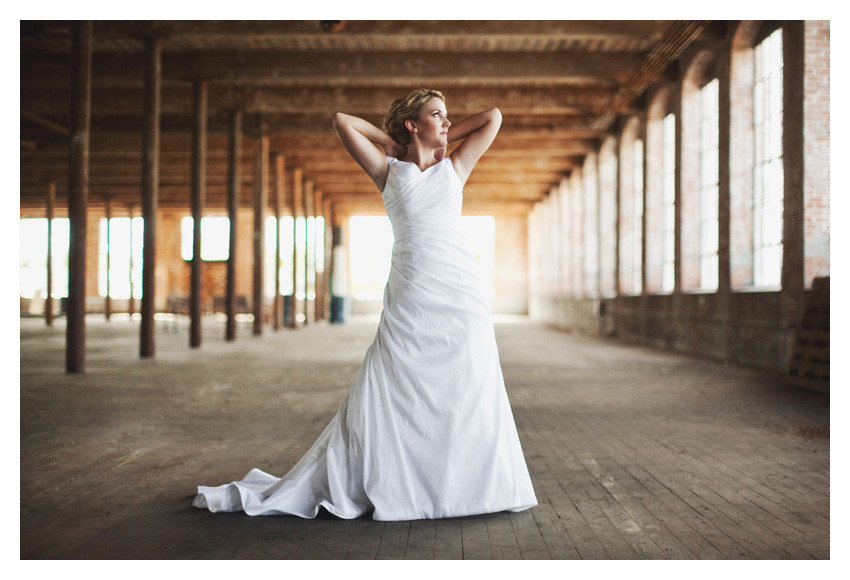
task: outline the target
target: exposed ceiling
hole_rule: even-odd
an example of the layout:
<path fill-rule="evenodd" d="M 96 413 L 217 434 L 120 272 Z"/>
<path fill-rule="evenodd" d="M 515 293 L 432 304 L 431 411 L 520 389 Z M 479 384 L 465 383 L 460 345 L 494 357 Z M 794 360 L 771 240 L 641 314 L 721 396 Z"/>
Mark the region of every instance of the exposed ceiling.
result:
<path fill-rule="evenodd" d="M 668 67 L 692 41 L 719 33 L 708 21 L 97 21 L 93 23 L 92 100 L 89 207 L 98 208 L 109 195 L 117 208 L 140 203 L 144 40 L 149 34 L 162 37 L 161 147 L 159 207 L 189 211 L 193 80 L 208 80 L 209 118 L 206 208 L 223 212 L 226 206 L 227 122 L 232 108 L 244 111 L 242 202 L 250 206 L 254 136 L 260 126 L 269 130 L 271 152 L 285 152 L 287 167 L 300 167 L 325 195 L 356 211 L 381 211 L 381 198 L 373 184 L 345 152 L 330 123 L 335 111 L 351 112 L 379 125 L 390 102 L 416 87 L 436 88 L 446 95 L 450 117 L 458 119 L 495 105 L 503 112 L 503 127 L 496 141 L 474 171 L 465 189 L 465 209 L 471 213 L 524 213 L 583 160 L 615 125 L 618 117 L 642 105 L 641 96 L 648 85 L 671 74 Z M 70 74 L 70 22 L 21 21 L 21 209 L 25 211 L 43 208 L 48 180 L 56 180 L 59 207 L 67 193 Z"/>

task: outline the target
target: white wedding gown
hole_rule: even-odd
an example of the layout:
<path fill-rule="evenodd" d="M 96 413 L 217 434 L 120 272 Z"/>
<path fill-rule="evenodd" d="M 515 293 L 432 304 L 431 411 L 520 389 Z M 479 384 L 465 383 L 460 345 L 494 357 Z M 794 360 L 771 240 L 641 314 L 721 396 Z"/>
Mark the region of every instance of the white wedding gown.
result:
<path fill-rule="evenodd" d="M 414 164 L 388 158 L 389 170 L 383 200 L 394 230 L 391 273 L 385 290 L 383 309 L 377 334 L 339 411 L 306 455 L 281 479 L 254 468 L 243 480 L 216 487 L 199 486 L 193 505 L 215 512 L 244 510 L 249 515 L 289 514 L 306 518 L 316 517 L 320 505 L 340 518 L 355 518 L 371 512 L 373 519 L 387 521 L 442 518 L 505 511 L 522 511 L 537 504 L 504 385 L 491 317 L 476 259 L 466 248 L 461 226 L 462 185 L 448 157 L 423 172 Z"/>

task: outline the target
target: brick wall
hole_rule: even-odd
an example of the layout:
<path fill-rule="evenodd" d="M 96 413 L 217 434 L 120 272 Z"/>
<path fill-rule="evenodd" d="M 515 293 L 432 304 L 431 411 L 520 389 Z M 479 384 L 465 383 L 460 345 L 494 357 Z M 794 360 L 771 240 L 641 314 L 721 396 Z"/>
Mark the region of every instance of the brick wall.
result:
<path fill-rule="evenodd" d="M 830 21 L 805 21 L 804 73 L 803 83 L 804 91 L 804 156 L 807 169 L 804 174 L 804 278 L 806 287 L 810 288 L 814 278 L 829 275 L 830 269 L 830 109 Z"/>

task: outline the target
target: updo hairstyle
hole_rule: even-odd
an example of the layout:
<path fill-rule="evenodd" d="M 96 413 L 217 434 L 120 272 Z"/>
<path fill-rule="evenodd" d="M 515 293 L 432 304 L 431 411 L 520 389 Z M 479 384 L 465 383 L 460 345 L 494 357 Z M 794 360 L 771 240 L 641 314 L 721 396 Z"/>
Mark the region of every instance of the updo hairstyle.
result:
<path fill-rule="evenodd" d="M 423 106 L 434 97 L 440 98 L 445 104 L 445 98 L 442 93 L 436 90 L 418 89 L 405 96 L 395 100 L 390 106 L 388 111 L 384 118 L 384 131 L 397 141 L 408 146 L 411 140 L 409 131 L 405 125 L 406 120 L 417 119 Z"/>

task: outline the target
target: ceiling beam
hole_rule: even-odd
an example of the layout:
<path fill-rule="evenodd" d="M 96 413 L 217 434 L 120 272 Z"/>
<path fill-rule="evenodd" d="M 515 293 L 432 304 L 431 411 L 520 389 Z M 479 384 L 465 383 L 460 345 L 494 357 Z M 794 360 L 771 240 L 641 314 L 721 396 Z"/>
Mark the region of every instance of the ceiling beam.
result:
<path fill-rule="evenodd" d="M 642 62 L 642 55 L 635 53 L 572 53 L 468 52 L 457 54 L 439 52 L 423 53 L 389 53 L 322 51 L 305 52 L 287 51 L 212 50 L 203 52 L 175 54 L 162 58 L 163 85 L 209 79 L 212 84 L 295 87 L 332 87 L 382 86 L 406 90 L 424 85 L 432 87 L 591 86 L 616 88 Z M 142 87 L 143 55 L 130 53 L 103 53 L 92 56 L 92 88 L 129 86 Z M 27 58 L 27 67 L 21 67 L 21 87 L 42 89 L 67 87 L 69 82 L 66 59 L 53 56 L 34 55 Z"/>

